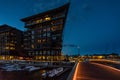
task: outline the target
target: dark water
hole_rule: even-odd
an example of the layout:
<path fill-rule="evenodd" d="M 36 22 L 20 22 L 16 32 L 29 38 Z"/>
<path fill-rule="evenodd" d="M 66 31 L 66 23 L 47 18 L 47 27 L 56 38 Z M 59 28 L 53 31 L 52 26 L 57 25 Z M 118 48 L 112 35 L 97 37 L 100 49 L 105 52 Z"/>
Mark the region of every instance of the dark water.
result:
<path fill-rule="evenodd" d="M 8 72 L 10 71 L 4 71 L 0 70 L 0 80 L 42 80 L 41 74 L 47 70 L 32 71 L 34 72 L 24 71 L 14 71 Z"/>

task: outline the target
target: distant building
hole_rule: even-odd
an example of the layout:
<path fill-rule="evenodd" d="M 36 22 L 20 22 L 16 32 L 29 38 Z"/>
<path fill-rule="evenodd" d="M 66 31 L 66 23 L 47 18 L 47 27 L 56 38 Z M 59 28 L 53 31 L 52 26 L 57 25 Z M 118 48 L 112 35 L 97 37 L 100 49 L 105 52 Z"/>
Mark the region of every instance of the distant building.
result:
<path fill-rule="evenodd" d="M 13 27 L 6 25 L 1 25 L 0 28 L 0 59 L 12 59 L 14 55 L 15 56 L 19 56 L 20 55 L 22 50 L 21 51 L 22 39 L 22 34 L 23 32 Z"/>
<path fill-rule="evenodd" d="M 27 29 L 24 33 L 24 48 L 28 54 L 30 56 L 36 58 L 34 59 L 45 60 L 58 60 L 61 55 L 62 43 L 62 36 L 64 27 L 67 14 L 69 6 L 69 2 L 68 4 L 65 4 L 65 5 L 55 9 L 51 10 L 35 15 L 25 18 L 21 19 L 24 23 L 25 21 L 25 28 Z"/>

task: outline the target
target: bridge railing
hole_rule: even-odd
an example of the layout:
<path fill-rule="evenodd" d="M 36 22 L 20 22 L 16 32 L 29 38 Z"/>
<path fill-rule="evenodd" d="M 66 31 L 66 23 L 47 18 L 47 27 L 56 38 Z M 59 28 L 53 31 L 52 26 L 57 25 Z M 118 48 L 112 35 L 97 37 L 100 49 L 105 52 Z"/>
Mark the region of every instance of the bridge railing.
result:
<path fill-rule="evenodd" d="M 74 75 L 78 62 L 76 62 L 69 75 L 67 79 L 68 80 L 73 80 Z"/>

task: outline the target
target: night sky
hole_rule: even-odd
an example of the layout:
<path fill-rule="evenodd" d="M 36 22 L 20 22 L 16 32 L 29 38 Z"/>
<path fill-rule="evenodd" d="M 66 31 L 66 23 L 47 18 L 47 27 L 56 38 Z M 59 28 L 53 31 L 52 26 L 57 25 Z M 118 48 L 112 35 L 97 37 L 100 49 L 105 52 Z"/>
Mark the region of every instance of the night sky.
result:
<path fill-rule="evenodd" d="M 71 0 L 71 2 L 70 7 L 65 26 L 63 38 L 64 41 L 62 42 L 65 44 L 70 44 L 79 45 L 80 47 L 80 53 L 81 55 L 86 54 L 92 54 L 97 53 L 95 54 L 106 53 L 111 53 L 113 52 L 120 53 L 120 0 Z M 70 0 L 0 0 L 0 25 L 5 24 L 15 27 L 21 30 L 24 30 L 24 23 L 20 21 L 20 19 L 26 17 L 42 12 L 58 7 L 68 2 Z M 63 53 L 68 54 L 77 54 L 77 48 L 64 47 L 63 52 Z"/>

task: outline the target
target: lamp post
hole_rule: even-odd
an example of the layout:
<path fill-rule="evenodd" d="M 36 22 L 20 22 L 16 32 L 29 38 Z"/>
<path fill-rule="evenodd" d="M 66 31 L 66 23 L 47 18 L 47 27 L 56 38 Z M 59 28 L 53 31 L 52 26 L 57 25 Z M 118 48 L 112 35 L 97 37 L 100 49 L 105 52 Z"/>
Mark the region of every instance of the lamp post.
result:
<path fill-rule="evenodd" d="M 78 52 L 78 56 L 80 56 L 80 46 L 77 46 Z"/>

